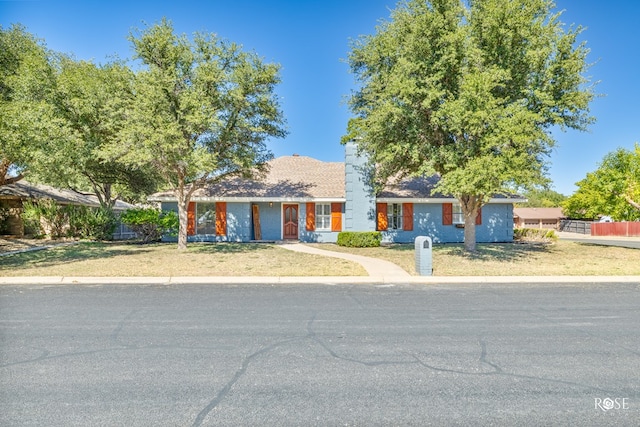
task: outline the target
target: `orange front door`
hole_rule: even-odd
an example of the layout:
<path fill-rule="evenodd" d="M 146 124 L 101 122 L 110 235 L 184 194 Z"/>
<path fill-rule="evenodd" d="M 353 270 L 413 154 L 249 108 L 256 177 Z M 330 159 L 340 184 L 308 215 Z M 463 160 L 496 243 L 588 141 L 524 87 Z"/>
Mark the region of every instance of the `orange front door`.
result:
<path fill-rule="evenodd" d="M 283 239 L 298 239 L 298 205 L 292 204 L 283 204 Z"/>

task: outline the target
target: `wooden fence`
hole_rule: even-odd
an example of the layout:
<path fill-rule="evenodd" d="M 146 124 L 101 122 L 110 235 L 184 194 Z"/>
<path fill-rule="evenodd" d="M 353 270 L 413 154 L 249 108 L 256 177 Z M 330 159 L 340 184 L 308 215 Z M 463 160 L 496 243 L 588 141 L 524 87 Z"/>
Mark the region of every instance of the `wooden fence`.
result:
<path fill-rule="evenodd" d="M 591 227 L 593 223 L 592 221 L 567 220 L 560 220 L 560 226 L 559 231 L 569 232 L 581 234 L 591 234 Z"/>
<path fill-rule="evenodd" d="M 635 237 L 640 237 L 640 222 L 614 222 L 608 223 L 605 222 L 601 223 L 593 223 L 591 226 L 591 236 L 612 236 Z"/>

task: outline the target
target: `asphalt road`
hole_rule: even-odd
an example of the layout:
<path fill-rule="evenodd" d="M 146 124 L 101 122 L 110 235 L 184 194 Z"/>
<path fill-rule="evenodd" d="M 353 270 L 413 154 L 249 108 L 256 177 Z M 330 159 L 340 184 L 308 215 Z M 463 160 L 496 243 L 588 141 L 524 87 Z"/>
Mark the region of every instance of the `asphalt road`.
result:
<path fill-rule="evenodd" d="M 528 426 L 533 425 L 640 426 L 640 284 L 395 286 L 331 285 L 112 285 L 0 286 L 0 426 L 310 426 L 449 426 Z"/>

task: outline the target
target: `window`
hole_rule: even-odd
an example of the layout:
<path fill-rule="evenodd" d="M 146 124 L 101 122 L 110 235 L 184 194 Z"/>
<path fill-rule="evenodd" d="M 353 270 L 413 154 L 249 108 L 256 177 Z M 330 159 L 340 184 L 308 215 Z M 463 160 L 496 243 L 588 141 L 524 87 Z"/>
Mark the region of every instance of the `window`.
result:
<path fill-rule="evenodd" d="M 403 230 L 402 219 L 403 219 L 402 212 L 402 204 L 388 204 L 387 207 L 388 230 Z"/>
<path fill-rule="evenodd" d="M 316 204 L 315 209 L 315 220 L 316 230 L 331 230 L 331 204 Z"/>
<path fill-rule="evenodd" d="M 197 203 L 196 208 L 196 234 L 216 234 L 216 207 L 215 203 Z"/>
<path fill-rule="evenodd" d="M 463 224 L 465 223 L 464 216 L 461 205 L 456 203 L 454 203 L 452 207 L 452 223 L 455 224 Z"/>

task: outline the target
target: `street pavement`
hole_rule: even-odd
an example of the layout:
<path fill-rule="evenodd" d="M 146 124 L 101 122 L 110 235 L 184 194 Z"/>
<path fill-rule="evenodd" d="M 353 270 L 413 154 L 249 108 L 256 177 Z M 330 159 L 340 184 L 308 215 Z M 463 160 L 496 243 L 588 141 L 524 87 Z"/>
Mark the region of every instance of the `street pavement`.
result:
<path fill-rule="evenodd" d="M 640 291 L 639 284 L 614 283 L 556 285 L 552 284 L 360 285 L 154 285 L 8 285 L 0 287 L 0 426 L 340 426 L 640 426 Z"/>

